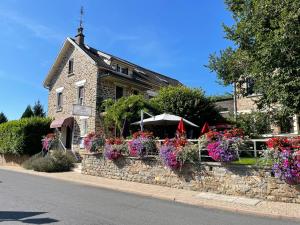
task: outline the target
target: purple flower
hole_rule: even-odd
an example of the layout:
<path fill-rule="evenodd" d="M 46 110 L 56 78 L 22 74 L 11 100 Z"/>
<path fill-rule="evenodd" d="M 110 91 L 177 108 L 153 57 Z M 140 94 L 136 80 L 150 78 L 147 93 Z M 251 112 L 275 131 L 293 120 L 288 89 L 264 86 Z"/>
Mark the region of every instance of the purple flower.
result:
<path fill-rule="evenodd" d="M 176 149 L 174 146 L 170 145 L 163 145 L 160 149 L 160 156 L 166 166 L 167 166 L 171 169 L 178 169 L 181 165 L 181 163 L 177 160 Z"/>
<path fill-rule="evenodd" d="M 113 147 L 115 146 L 110 144 L 105 144 L 104 151 L 104 157 L 109 160 L 116 160 L 120 157 L 122 156 L 121 151 Z"/>

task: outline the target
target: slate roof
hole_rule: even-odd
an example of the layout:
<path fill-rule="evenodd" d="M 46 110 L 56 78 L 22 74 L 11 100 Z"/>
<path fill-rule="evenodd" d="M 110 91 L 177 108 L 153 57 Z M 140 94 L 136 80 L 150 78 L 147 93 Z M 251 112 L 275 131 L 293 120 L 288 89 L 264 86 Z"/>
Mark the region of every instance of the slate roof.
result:
<path fill-rule="evenodd" d="M 112 67 L 112 66 L 105 63 L 105 57 L 98 53 L 101 53 L 107 55 L 111 58 L 129 65 L 135 68 L 134 73 L 134 75 L 132 79 L 136 79 L 137 81 L 149 83 L 153 83 L 160 86 L 174 85 L 183 85 L 177 80 L 169 77 L 155 72 L 148 69 L 142 67 L 126 60 L 120 58 L 108 53 L 98 50 L 87 45 L 82 46 L 78 45 L 81 49 L 91 57 L 98 65 L 98 66 L 108 70 L 116 75 L 120 75 L 120 73 L 116 72 Z M 76 41 L 72 39 L 74 42 Z"/>

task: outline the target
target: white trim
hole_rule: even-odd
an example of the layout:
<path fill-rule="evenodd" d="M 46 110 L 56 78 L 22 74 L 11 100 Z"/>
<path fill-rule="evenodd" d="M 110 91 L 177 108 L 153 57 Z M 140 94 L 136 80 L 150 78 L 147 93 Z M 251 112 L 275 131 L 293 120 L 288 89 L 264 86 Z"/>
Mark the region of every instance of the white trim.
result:
<path fill-rule="evenodd" d="M 238 110 L 237 113 L 250 113 L 254 110 Z"/>
<path fill-rule="evenodd" d="M 90 117 L 88 116 L 80 116 L 79 118 L 80 120 L 87 119 Z"/>
<path fill-rule="evenodd" d="M 146 92 L 148 95 L 149 96 L 153 97 L 157 96 L 158 93 L 155 91 L 151 90 L 147 90 Z"/>
<path fill-rule="evenodd" d="M 84 86 L 84 85 L 86 82 L 86 80 L 80 80 L 82 81 L 75 82 L 75 84 L 77 87 Z"/>
<path fill-rule="evenodd" d="M 56 89 L 55 88 L 56 93 L 60 93 L 63 92 L 64 88 L 65 87 L 61 87 Z"/>

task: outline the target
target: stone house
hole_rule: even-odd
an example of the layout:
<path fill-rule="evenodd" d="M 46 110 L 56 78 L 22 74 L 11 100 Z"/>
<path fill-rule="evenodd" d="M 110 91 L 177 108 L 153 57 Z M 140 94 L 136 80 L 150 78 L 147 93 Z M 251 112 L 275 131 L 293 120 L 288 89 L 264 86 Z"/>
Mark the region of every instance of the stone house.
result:
<path fill-rule="evenodd" d="M 251 113 L 252 111 L 256 111 L 259 109 L 258 108 L 255 102 L 259 99 L 260 95 L 254 92 L 254 87 L 253 89 L 254 84 L 252 80 L 246 79 L 246 81 L 240 86 L 242 87 L 237 88 L 236 101 L 236 110 L 237 114 L 246 113 Z M 274 134 L 288 133 L 293 134 L 300 134 L 300 120 L 299 115 L 294 115 L 294 116 L 290 118 L 290 125 L 291 129 L 289 130 L 284 130 L 280 127 L 279 126 L 271 125 L 271 129 L 272 129 Z M 225 100 L 216 101 L 215 105 L 216 105 L 222 115 L 226 117 L 233 114 L 234 112 L 234 98 L 232 97 L 233 98 L 223 99 Z M 238 89 L 243 89 L 241 90 Z M 242 92 L 243 94 L 240 93 Z"/>
<path fill-rule="evenodd" d="M 48 101 L 48 116 L 54 119 L 50 127 L 60 130 L 61 139 L 66 148 L 77 151 L 82 147 L 83 139 L 88 133 L 100 130 L 101 126 L 100 110 L 99 107 L 102 101 L 109 98 L 117 100 L 122 97 L 137 94 L 141 94 L 148 98 L 155 96 L 159 88 L 170 85 L 182 85 L 179 81 L 158 73 L 152 71 L 127 61 L 91 47 L 84 43 L 83 27 L 79 26 L 77 35 L 73 38 L 68 37 L 65 41 L 61 49 L 44 82 L 44 87 L 49 90 Z"/>

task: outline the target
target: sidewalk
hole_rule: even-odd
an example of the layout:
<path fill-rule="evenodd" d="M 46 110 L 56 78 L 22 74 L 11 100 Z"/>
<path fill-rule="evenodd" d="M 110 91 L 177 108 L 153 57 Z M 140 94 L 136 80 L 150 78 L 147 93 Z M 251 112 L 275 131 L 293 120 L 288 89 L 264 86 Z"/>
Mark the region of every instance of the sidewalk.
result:
<path fill-rule="evenodd" d="M 267 216 L 277 218 L 288 218 L 300 221 L 300 204 L 287 203 L 266 201 L 257 199 L 253 199 L 241 197 L 215 194 L 211 193 L 191 191 L 188 190 L 176 189 L 154 185 L 144 184 L 119 180 L 109 179 L 100 177 L 96 177 L 87 175 L 83 175 L 77 172 L 53 173 L 46 173 L 30 171 L 17 167 L 1 166 L 0 169 L 3 169 L 18 172 L 35 175 L 46 177 L 88 185 L 103 188 L 145 196 L 167 200 L 208 208 L 215 208 L 228 211 L 261 216 Z"/>

